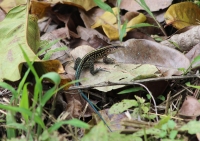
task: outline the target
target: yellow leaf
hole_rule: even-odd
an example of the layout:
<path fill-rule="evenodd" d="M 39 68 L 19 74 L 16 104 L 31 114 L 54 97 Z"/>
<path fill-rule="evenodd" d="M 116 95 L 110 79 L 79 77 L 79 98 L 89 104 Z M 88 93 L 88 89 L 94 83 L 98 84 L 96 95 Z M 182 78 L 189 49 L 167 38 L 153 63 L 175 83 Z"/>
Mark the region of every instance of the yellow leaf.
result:
<path fill-rule="evenodd" d="M 144 14 L 140 13 L 140 14 L 132 19 L 127 23 L 127 27 L 130 27 L 135 25 L 136 24 L 142 23 L 142 22 L 146 21 L 146 16 Z M 133 29 L 131 28 L 127 28 L 126 31 L 127 32 Z"/>
<path fill-rule="evenodd" d="M 175 28 L 180 29 L 191 25 L 195 25 L 199 24 L 197 23 L 200 19 L 200 9 L 197 5 L 192 2 L 180 2 L 182 3 L 174 4 L 168 8 L 167 12 L 165 14 L 165 20 L 167 24 L 172 24 Z"/>
<path fill-rule="evenodd" d="M 107 36 L 110 40 L 115 40 L 119 39 L 119 32 L 117 26 L 115 26 L 108 24 L 103 24 L 102 26 L 103 30 Z"/>
<path fill-rule="evenodd" d="M 111 25 L 113 24 L 102 24 L 103 31 L 104 31 L 107 36 L 110 40 L 118 40 L 119 38 L 119 33 L 118 26 L 117 24 Z M 145 14 L 144 16 L 141 12 L 140 14 L 132 19 L 128 22 L 127 27 L 130 27 L 135 25 L 136 24 L 144 22 L 146 19 Z M 133 29 L 131 28 L 127 28 L 126 31 L 127 32 Z M 119 27 L 122 28 L 122 27 L 123 26 Z M 125 34 L 124 36 L 126 36 Z"/>
<path fill-rule="evenodd" d="M 103 24 L 111 24 L 112 25 L 116 23 L 117 21 L 116 16 L 118 12 L 119 9 L 116 7 L 111 9 L 113 10 L 113 11 L 115 15 L 114 15 L 111 13 L 107 11 L 101 16 L 97 20 L 94 24 L 94 25 L 90 27 L 93 28 L 93 29 L 98 27 L 102 25 Z"/>

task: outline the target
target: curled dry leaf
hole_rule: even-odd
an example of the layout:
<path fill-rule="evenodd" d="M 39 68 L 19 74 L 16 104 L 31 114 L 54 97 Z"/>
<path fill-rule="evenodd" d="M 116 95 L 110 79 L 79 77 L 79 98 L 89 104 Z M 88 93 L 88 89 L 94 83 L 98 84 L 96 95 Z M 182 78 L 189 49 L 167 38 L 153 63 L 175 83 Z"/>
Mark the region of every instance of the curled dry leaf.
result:
<path fill-rule="evenodd" d="M 196 117 L 200 115 L 200 104 L 197 99 L 191 96 L 187 96 L 184 102 L 183 103 L 183 104 L 180 110 L 179 111 L 179 115 L 182 117 L 195 119 Z"/>
<path fill-rule="evenodd" d="M 184 51 L 188 51 L 194 46 L 200 42 L 200 26 L 196 26 L 191 29 L 185 32 L 180 34 L 176 34 L 171 37 L 170 38 L 166 40 L 161 42 L 161 44 L 169 47 L 175 48 L 177 47 L 173 44 L 176 44 L 179 48 L 180 49 Z"/>
<path fill-rule="evenodd" d="M 200 9 L 197 5 L 192 2 L 182 2 L 180 3 L 174 4 L 170 6 L 168 10 L 166 11 L 165 16 L 164 15 L 167 24 L 172 24 L 175 28 L 179 29 L 183 28 L 187 26 L 193 25 L 197 25 L 199 20 L 200 20 L 200 14 L 199 16 L 200 10 Z"/>

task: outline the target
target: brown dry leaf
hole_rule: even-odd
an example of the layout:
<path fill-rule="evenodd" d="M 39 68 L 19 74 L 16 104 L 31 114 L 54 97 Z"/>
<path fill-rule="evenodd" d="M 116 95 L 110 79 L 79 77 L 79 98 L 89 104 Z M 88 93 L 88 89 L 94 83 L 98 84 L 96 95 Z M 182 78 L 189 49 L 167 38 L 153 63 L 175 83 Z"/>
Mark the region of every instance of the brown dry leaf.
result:
<path fill-rule="evenodd" d="M 187 26 L 194 25 L 198 25 L 198 21 L 200 20 L 200 14 L 199 16 L 200 10 L 200 9 L 197 5 L 192 2 L 182 2 L 180 3 L 174 4 L 169 7 L 165 14 L 165 20 L 167 24 L 172 24 L 175 28 L 179 29 L 183 28 Z"/>
<path fill-rule="evenodd" d="M 48 60 L 50 61 L 39 62 L 35 62 L 34 65 L 36 70 L 39 75 L 46 74 L 44 73 L 51 72 L 63 73 L 65 72 L 62 65 L 59 60 Z"/>
<path fill-rule="evenodd" d="M 175 48 L 177 47 L 173 44 L 176 44 L 179 48 L 180 50 L 184 51 L 188 51 L 194 46 L 200 42 L 200 26 L 196 26 L 191 29 L 185 32 L 180 34 L 176 34 L 171 37 L 170 38 L 166 40 L 161 42 L 161 44 L 162 44 L 169 47 Z"/>
<path fill-rule="evenodd" d="M 69 38 L 68 37 L 70 36 L 66 33 L 68 33 L 68 28 L 60 28 L 51 32 L 49 32 L 41 36 L 41 40 L 53 41 L 57 39 Z M 71 49 L 66 47 L 66 50 L 58 51 L 57 52 L 53 52 L 53 54 L 51 54 L 50 59 L 51 60 L 57 59 L 58 60 L 63 64 L 64 63 L 68 60 L 66 59 L 71 57 L 69 55 L 70 50 Z M 58 48 L 63 47 L 66 45 L 63 42 L 59 41 L 53 45 L 41 55 L 43 55 L 47 53 L 56 49 L 60 49 Z"/>
<path fill-rule="evenodd" d="M 3 10 L 0 9 L 0 23 L 5 17 L 5 12 L 4 14 Z"/>
<path fill-rule="evenodd" d="M 33 14 L 38 15 L 36 16 L 40 19 L 45 16 L 50 9 L 51 3 L 42 1 L 38 1 L 32 0 L 31 3 L 31 14 Z"/>
<path fill-rule="evenodd" d="M 82 22 L 80 18 L 79 19 L 79 15 L 78 11 L 74 12 L 73 11 L 72 9 L 69 13 L 62 14 L 56 13 L 55 14 L 59 20 L 65 23 L 65 28 L 69 29 L 68 30 L 67 34 L 69 35 L 68 38 L 69 39 L 71 38 L 69 37 L 76 38 L 80 38 L 76 33 L 76 29 L 78 25 Z M 74 20 L 75 19 L 77 20 Z"/>
<path fill-rule="evenodd" d="M 84 111 L 85 107 L 86 108 L 88 109 L 82 114 L 85 114 L 81 116 L 86 117 L 88 117 L 92 115 L 90 114 L 94 111 L 92 109 L 82 97 L 78 91 L 76 90 L 72 90 L 68 91 L 65 91 L 64 94 L 64 100 L 65 98 L 64 102 L 66 99 L 66 104 L 67 102 L 65 109 L 66 107 L 65 111 L 68 111 L 72 116 L 76 117 L 80 117 L 82 113 L 80 112 Z"/>
<path fill-rule="evenodd" d="M 80 15 L 83 21 L 85 26 L 87 27 L 85 28 L 90 28 L 94 23 L 97 17 L 100 17 L 105 11 L 100 8 L 96 7 L 94 8 L 90 9 L 92 10 L 86 11 L 79 9 Z"/>
<path fill-rule="evenodd" d="M 185 55 L 192 63 L 193 59 L 199 55 L 200 55 L 200 43 L 199 43 L 196 45 L 186 54 Z M 200 66 L 200 62 L 198 62 L 200 61 L 196 62 L 192 64 L 192 68 L 196 68 Z"/>
<path fill-rule="evenodd" d="M 107 42 L 109 42 L 109 39 L 108 38 L 97 31 L 93 29 L 87 28 L 81 27 L 83 26 L 78 26 L 77 29 L 78 34 L 81 38 L 82 39 L 86 41 L 88 41 L 95 36 L 97 36 L 103 40 Z"/>
<path fill-rule="evenodd" d="M 190 118 L 194 119 L 198 116 L 200 115 L 200 104 L 198 100 L 194 97 L 190 96 L 187 96 L 184 102 L 183 103 L 183 104 L 180 110 L 179 109 L 179 114 L 182 118 L 182 116 L 186 118 Z"/>
<path fill-rule="evenodd" d="M 57 2 L 63 3 L 69 5 L 75 6 L 79 8 L 81 8 L 87 11 L 91 9 L 96 6 L 96 5 L 93 0 L 83 0 L 85 1 L 79 0 L 72 0 L 74 1 L 70 0 L 52 0 L 53 3 L 59 3 Z M 106 0 L 102 0 L 104 1 Z"/>
<path fill-rule="evenodd" d="M 17 6 L 22 4 L 26 4 L 27 0 L 4 0 L 0 3 L 0 7 L 7 13 L 13 8 Z"/>
<path fill-rule="evenodd" d="M 103 118 L 109 126 L 111 129 L 111 130 L 115 131 L 118 130 L 123 129 L 123 128 L 120 123 L 122 122 L 120 121 L 127 120 L 128 120 L 127 115 L 126 117 L 125 113 L 117 114 L 109 114 L 109 109 L 107 109 L 99 111 Z M 87 123 L 90 125 L 94 125 L 93 126 L 98 124 L 101 121 L 99 117 L 97 116 L 99 115 L 94 114 L 96 115 L 93 115 L 91 120 Z"/>
<path fill-rule="evenodd" d="M 72 81 L 68 75 L 60 74 L 61 82 L 60 81 L 60 86 L 64 86 L 64 85 L 66 86 L 62 89 L 64 90 L 68 90 L 69 87 L 73 85 L 72 84 L 68 84 Z M 67 84 L 69 85 L 66 85 Z"/>
<path fill-rule="evenodd" d="M 159 1 L 159 2 L 156 0 L 147 0 L 145 1 L 148 6 L 152 12 L 155 11 L 159 11 L 160 9 L 164 9 L 168 7 L 170 4 L 171 6 L 171 4 L 173 0 L 169 0 Z M 124 9 L 128 11 L 134 12 L 139 10 L 143 10 L 143 8 L 139 5 L 138 4 L 136 1 L 132 0 L 122 0 L 120 6 L 121 9 Z M 109 3 L 111 3 L 116 6 L 117 0 L 108 0 Z"/>
<path fill-rule="evenodd" d="M 188 68 L 190 64 L 190 62 L 183 54 L 176 50 L 152 41 L 144 40 L 140 39 L 140 40 L 135 39 L 131 39 L 123 43 L 125 47 L 126 45 L 127 49 L 120 52 L 118 52 L 118 57 L 114 59 L 116 59 L 116 61 L 122 61 L 122 57 L 121 59 L 120 56 L 123 56 L 123 62 L 128 63 L 126 62 L 137 64 L 150 64 L 154 65 L 158 67 L 175 68 L 175 69 L 182 68 Z"/>
<path fill-rule="evenodd" d="M 68 99 L 68 103 L 66 108 L 68 112 L 73 116 L 71 117 L 77 118 L 81 115 L 82 107 L 83 107 L 80 101 L 75 99 L 73 96 L 69 99 Z M 69 98 L 69 96 L 67 97 Z"/>

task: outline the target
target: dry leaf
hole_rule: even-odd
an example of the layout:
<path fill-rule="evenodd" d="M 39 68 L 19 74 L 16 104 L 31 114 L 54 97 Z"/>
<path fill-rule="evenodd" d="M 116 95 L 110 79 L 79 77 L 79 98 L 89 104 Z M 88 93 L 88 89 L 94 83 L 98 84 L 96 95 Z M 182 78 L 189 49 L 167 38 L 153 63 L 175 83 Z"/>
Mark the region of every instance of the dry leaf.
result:
<path fill-rule="evenodd" d="M 93 8 L 90 10 L 86 12 L 86 11 L 79 9 L 80 15 L 83 21 L 85 26 L 87 27 L 85 28 L 90 28 L 94 23 L 98 16 L 99 18 L 105 11 L 98 7 L 94 7 L 96 8 Z"/>
<path fill-rule="evenodd" d="M 139 15 L 133 18 L 127 23 L 127 27 L 130 27 L 135 25 L 136 24 L 142 23 L 142 22 L 146 21 L 146 16 L 144 14 L 140 13 Z M 127 28 L 126 31 L 127 32 L 133 29 L 134 28 Z"/>
<path fill-rule="evenodd" d="M 103 24 L 108 24 L 112 25 L 116 23 L 117 21 L 116 16 L 118 13 L 119 9 L 116 7 L 111 9 L 113 10 L 113 11 L 115 15 L 111 14 L 113 13 L 107 12 L 109 11 L 104 12 L 104 14 L 97 19 L 95 23 L 90 27 L 92 28 L 96 28 L 102 25 Z"/>
<path fill-rule="evenodd" d="M 182 116 L 194 119 L 198 116 L 200 115 L 200 104 L 197 99 L 191 96 L 187 96 L 184 102 L 183 103 L 183 104 L 180 110 L 179 111 L 179 115 Z"/>
<path fill-rule="evenodd" d="M 162 44 L 169 47 L 176 48 L 176 46 L 172 43 L 174 43 L 178 46 L 180 50 L 184 51 L 188 51 L 194 46 L 200 42 L 200 26 L 196 26 L 191 29 L 185 32 L 180 34 L 176 34 L 171 37 L 168 39 L 161 42 L 161 44 Z"/>
<path fill-rule="evenodd" d="M 87 11 L 91 9 L 96 6 L 96 5 L 93 0 L 83 0 L 85 1 L 79 0 L 72 0 L 74 1 L 70 0 L 53 0 L 51 1 L 55 3 L 59 2 L 70 5 L 75 6 L 79 8 L 81 8 Z"/>
<path fill-rule="evenodd" d="M 179 29 L 192 25 L 197 25 L 199 20 L 200 20 L 200 14 L 199 16 L 200 10 L 200 9 L 197 5 L 192 2 L 182 2 L 180 3 L 174 4 L 169 7 L 164 16 L 167 24 L 172 24 L 175 28 Z"/>
<path fill-rule="evenodd" d="M 102 28 L 104 32 L 110 40 L 118 40 L 119 38 L 119 28 L 117 22 L 116 24 L 117 20 L 115 15 L 118 14 L 118 8 L 114 7 L 116 8 L 113 8 L 113 10 L 115 14 L 114 16 L 112 13 L 108 12 L 108 11 L 103 14 L 95 23 L 91 28 L 96 28 L 102 26 Z M 130 27 L 135 25 L 136 24 L 144 22 L 146 19 L 146 17 L 141 13 L 135 17 L 131 19 L 130 20 L 127 24 L 127 27 Z M 126 31 L 127 32 L 133 29 L 134 28 L 127 28 Z M 120 29 L 122 27 L 121 25 Z M 124 36 L 126 36 L 125 34 Z"/>
<path fill-rule="evenodd" d="M 119 38 L 119 32 L 117 24 L 113 25 L 107 24 L 102 24 L 103 31 L 104 31 L 107 36 L 110 40 L 118 40 Z"/>
<path fill-rule="evenodd" d="M 0 23 L 5 17 L 5 12 L 4 14 L 3 10 L 0 9 Z"/>
<path fill-rule="evenodd" d="M 170 4 L 171 6 L 171 4 L 173 0 L 169 0 L 159 1 L 159 2 L 156 0 L 145 0 L 146 3 L 152 12 L 155 11 L 159 11 L 160 9 L 164 9 L 168 7 Z M 128 11 L 134 12 L 139 10 L 143 10 L 143 9 L 136 1 L 132 0 L 122 0 L 120 6 L 121 9 L 124 9 Z M 117 0 L 107 0 L 111 3 L 115 6 L 116 6 Z"/>
<path fill-rule="evenodd" d="M 87 28 L 81 27 L 83 26 L 78 26 L 77 29 L 78 34 L 81 38 L 82 39 L 86 41 L 89 41 L 89 39 L 94 38 L 92 37 L 97 36 L 103 40 L 107 42 L 109 42 L 109 39 L 108 38 L 97 31 L 93 29 Z"/>
<path fill-rule="evenodd" d="M 31 3 L 31 14 L 33 14 L 38 15 L 36 16 L 40 19 L 46 15 L 47 15 L 47 13 L 50 9 L 51 3 L 42 1 L 34 1 L 32 0 Z"/>

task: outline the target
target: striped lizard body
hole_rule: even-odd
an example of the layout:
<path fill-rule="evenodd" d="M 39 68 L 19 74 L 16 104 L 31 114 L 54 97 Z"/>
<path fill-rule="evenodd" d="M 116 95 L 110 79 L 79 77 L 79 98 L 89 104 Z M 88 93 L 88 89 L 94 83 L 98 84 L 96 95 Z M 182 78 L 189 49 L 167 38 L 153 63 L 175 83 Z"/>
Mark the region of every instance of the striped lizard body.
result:
<path fill-rule="evenodd" d="M 116 45 L 112 45 L 101 48 L 88 53 L 81 59 L 77 59 L 76 64 L 79 66 L 75 66 L 76 71 L 75 75 L 75 79 L 78 80 L 79 80 L 81 73 L 82 69 L 86 67 L 89 67 L 90 69 L 91 74 L 93 75 L 99 71 L 101 69 L 98 69 L 94 70 L 94 62 L 97 60 L 104 58 L 104 62 L 107 56 L 108 55 L 114 53 L 120 49 L 125 47 L 121 46 L 123 45 L 116 44 L 118 45 L 114 44 Z M 110 131 L 112 131 L 111 130 L 101 115 L 97 110 L 93 104 L 82 91 L 83 90 L 79 89 L 79 92 L 84 99 L 88 102 L 94 111 L 101 119 L 106 124 Z M 75 85 L 78 86 L 79 86 L 79 82 L 76 82 Z M 89 63 L 89 66 L 88 65 Z"/>

